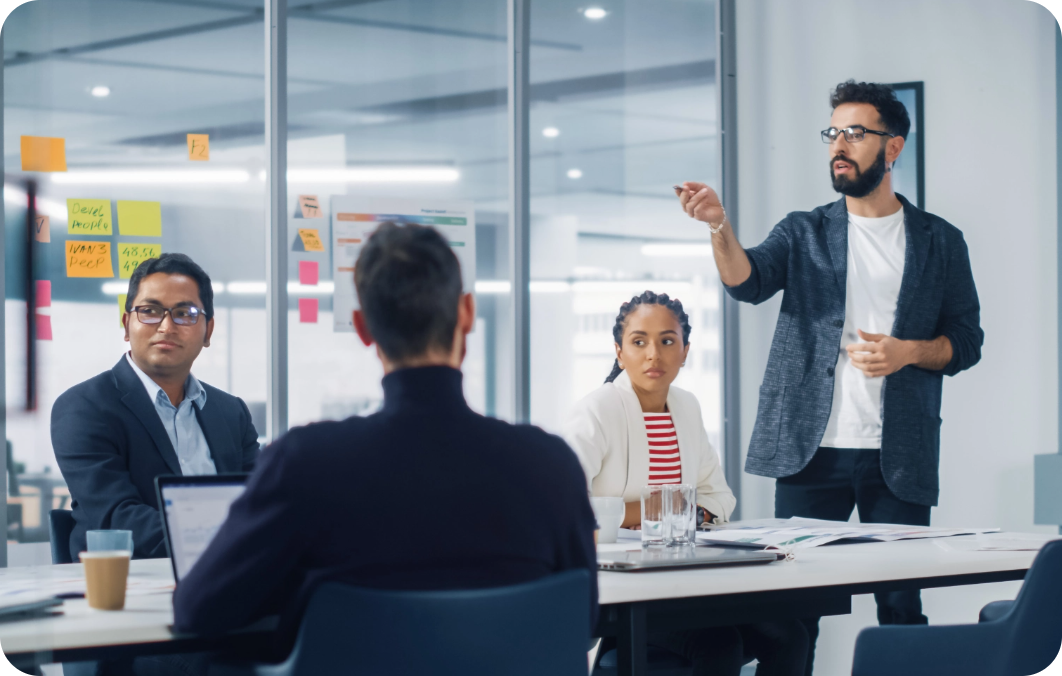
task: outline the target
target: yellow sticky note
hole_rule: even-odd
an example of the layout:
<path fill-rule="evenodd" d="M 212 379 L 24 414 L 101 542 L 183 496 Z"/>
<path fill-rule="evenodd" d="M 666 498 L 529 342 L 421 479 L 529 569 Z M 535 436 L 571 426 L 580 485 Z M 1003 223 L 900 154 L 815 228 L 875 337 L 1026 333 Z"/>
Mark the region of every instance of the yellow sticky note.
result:
<path fill-rule="evenodd" d="M 46 243 L 50 243 L 50 216 L 37 214 L 35 218 L 33 229 L 34 239 L 39 242 Z"/>
<path fill-rule="evenodd" d="M 124 328 L 124 326 L 122 323 L 122 318 L 125 312 L 126 303 L 128 294 L 123 293 L 118 295 L 119 317 L 119 325 Z"/>
<path fill-rule="evenodd" d="M 118 226 L 121 235 L 126 236 L 162 237 L 161 206 L 160 202 L 144 201 L 130 201 L 118 200 L 117 205 Z"/>
<path fill-rule="evenodd" d="M 123 279 L 129 279 L 134 271 L 142 262 L 151 258 L 157 258 L 161 253 L 161 244 L 148 244 L 122 242 L 118 243 L 119 262 L 119 277 Z"/>
<path fill-rule="evenodd" d="M 66 265 L 67 277 L 108 278 L 114 278 L 111 257 L 111 246 L 110 242 L 92 241 L 80 241 L 66 240 Z"/>
<path fill-rule="evenodd" d="M 325 251 L 323 244 L 320 239 L 319 234 L 317 229 L 303 229 L 299 228 L 298 232 L 306 251 Z"/>
<path fill-rule="evenodd" d="M 21 164 L 22 171 L 58 172 L 67 171 L 65 152 L 65 139 L 54 137 L 20 136 Z"/>
<path fill-rule="evenodd" d="M 195 134 L 189 133 L 187 136 L 188 156 L 189 160 L 198 161 L 209 161 L 209 134 Z"/>
<path fill-rule="evenodd" d="M 112 235 L 112 216 L 110 199 L 88 199 L 68 198 L 67 202 L 68 208 L 68 234 L 83 235 Z"/>

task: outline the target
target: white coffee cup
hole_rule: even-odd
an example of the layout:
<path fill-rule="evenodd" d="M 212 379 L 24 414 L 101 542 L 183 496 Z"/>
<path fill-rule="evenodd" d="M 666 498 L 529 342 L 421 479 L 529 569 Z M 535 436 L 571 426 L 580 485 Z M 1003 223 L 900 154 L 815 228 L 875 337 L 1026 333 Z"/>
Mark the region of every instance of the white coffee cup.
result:
<path fill-rule="evenodd" d="M 622 497 L 592 497 L 591 502 L 595 517 L 599 527 L 598 542 L 603 544 L 608 543 L 613 543 L 617 541 L 618 531 L 623 521 L 625 513 L 625 504 Z"/>

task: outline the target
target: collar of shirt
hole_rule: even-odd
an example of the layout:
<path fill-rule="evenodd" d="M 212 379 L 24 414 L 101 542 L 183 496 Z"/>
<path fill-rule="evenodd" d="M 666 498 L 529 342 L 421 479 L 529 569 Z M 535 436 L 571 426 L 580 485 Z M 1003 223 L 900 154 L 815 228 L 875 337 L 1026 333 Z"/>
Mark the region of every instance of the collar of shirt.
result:
<path fill-rule="evenodd" d="M 152 403 L 165 403 L 174 408 L 168 396 L 154 380 L 140 369 L 131 358 L 131 354 L 127 352 L 126 357 L 128 362 L 143 384 Z M 193 402 L 201 411 L 205 406 L 207 393 L 198 380 L 190 373 L 185 383 L 185 400 Z"/>

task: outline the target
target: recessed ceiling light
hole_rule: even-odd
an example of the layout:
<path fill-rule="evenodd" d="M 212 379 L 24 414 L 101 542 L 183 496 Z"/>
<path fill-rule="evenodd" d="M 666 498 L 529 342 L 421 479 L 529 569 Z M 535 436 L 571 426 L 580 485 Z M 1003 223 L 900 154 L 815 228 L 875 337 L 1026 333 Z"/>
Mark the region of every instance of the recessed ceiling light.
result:
<path fill-rule="evenodd" d="M 554 138 L 560 135 L 560 131 L 555 127 L 547 127 L 542 130 L 543 136 L 549 138 Z"/>
<path fill-rule="evenodd" d="M 589 7 L 584 10 L 584 15 L 587 19 L 594 20 L 599 20 L 604 18 L 608 15 L 605 9 L 598 7 Z"/>
<path fill-rule="evenodd" d="M 583 172 L 577 168 L 572 168 L 567 171 L 567 177 L 570 179 L 579 179 L 583 176 Z"/>
<path fill-rule="evenodd" d="M 92 96 L 101 98 L 109 96 L 111 92 L 110 87 L 102 85 L 92 87 L 91 92 Z"/>

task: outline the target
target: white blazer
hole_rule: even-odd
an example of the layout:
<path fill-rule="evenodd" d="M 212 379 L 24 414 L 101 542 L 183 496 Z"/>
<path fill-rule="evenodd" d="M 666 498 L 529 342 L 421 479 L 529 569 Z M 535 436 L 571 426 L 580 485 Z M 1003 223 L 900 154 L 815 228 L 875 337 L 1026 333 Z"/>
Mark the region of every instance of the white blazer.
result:
<path fill-rule="evenodd" d="M 650 454 L 642 409 L 627 374 L 623 372 L 611 383 L 606 383 L 575 404 L 564 428 L 563 436 L 575 452 L 586 475 L 591 495 L 597 497 L 623 497 L 626 502 L 640 501 L 641 490 L 648 482 Z M 716 523 L 728 521 L 737 502 L 726 482 L 717 453 L 710 443 L 704 427 L 699 403 L 692 393 L 673 386 L 668 390 L 667 405 L 676 430 L 682 468 L 682 482 L 696 486 L 698 504 L 716 517 Z"/>

